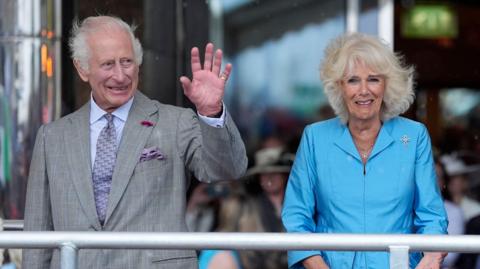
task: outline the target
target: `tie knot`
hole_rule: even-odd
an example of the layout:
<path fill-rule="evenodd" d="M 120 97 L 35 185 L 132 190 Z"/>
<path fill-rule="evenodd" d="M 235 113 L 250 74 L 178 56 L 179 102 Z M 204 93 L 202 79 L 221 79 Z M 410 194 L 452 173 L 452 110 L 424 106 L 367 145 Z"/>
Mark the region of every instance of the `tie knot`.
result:
<path fill-rule="evenodd" d="M 112 124 L 113 122 L 113 115 L 109 113 L 105 114 L 104 116 L 107 120 L 108 124 Z"/>

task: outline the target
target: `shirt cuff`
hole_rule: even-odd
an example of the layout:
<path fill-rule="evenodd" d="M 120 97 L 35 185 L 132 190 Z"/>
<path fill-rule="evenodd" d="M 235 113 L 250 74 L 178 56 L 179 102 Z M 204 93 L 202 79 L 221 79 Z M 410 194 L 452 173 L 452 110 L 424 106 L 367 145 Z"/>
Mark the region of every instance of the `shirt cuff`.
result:
<path fill-rule="evenodd" d="M 226 110 L 226 108 L 224 104 L 222 102 L 222 115 L 218 118 L 213 118 L 201 115 L 201 114 L 197 112 L 198 115 L 201 120 L 208 125 L 212 127 L 219 128 L 223 128 L 225 124 Z"/>

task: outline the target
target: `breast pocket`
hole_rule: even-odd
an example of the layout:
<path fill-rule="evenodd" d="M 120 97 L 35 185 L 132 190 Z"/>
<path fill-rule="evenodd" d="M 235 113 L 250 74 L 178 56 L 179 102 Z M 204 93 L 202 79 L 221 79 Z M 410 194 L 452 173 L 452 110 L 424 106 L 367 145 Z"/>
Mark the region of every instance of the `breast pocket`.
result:
<path fill-rule="evenodd" d="M 172 188 L 172 165 L 170 161 L 166 159 L 161 160 L 155 159 L 146 161 L 140 162 L 135 167 L 130 186 L 137 192 L 145 195 L 150 193 L 155 195 L 160 192 L 158 191 Z"/>
<path fill-rule="evenodd" d="M 143 161 L 138 163 L 135 168 L 134 173 L 137 174 L 141 174 L 146 176 L 150 176 L 157 175 L 161 172 L 162 168 L 166 165 L 166 161 L 164 160 L 152 159 L 153 160 Z"/>

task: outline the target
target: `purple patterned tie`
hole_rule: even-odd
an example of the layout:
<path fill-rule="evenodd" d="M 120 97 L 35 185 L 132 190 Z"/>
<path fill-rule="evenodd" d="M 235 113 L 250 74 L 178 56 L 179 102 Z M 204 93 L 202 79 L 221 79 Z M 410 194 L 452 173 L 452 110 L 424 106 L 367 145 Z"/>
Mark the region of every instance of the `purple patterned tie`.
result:
<path fill-rule="evenodd" d="M 113 114 L 106 114 L 104 115 L 107 120 L 107 125 L 102 130 L 98 138 L 96 148 L 96 155 L 93 170 L 93 185 L 96 208 L 98 217 L 101 224 L 103 225 L 105 219 L 108 199 L 116 157 L 116 132 L 113 120 Z"/>

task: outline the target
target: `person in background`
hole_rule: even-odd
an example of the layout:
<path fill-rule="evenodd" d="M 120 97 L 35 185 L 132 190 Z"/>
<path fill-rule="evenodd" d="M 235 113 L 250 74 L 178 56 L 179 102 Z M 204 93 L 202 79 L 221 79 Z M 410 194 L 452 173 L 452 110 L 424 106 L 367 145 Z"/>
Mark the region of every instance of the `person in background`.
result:
<path fill-rule="evenodd" d="M 255 154 L 255 166 L 247 170 L 245 177 L 253 184 L 258 184 L 260 191 L 254 195 L 257 206 L 259 208 L 262 224 L 266 232 L 277 232 L 275 233 L 285 232 L 281 219 L 281 212 L 283 205 L 287 180 L 295 156 L 287 151 L 284 146 L 276 146 L 268 147 L 258 150 Z M 286 251 L 255 251 L 258 268 L 288 268 Z"/>
<path fill-rule="evenodd" d="M 22 253 L 22 249 L 0 249 L 0 269 L 20 269 L 21 267 Z M 3 230 L 3 218 L 0 217 L 0 232 L 4 231 Z"/>
<path fill-rule="evenodd" d="M 273 134 L 263 138 L 260 144 L 260 149 L 271 148 L 280 147 L 285 148 L 286 146 L 286 144 L 283 138 L 278 135 L 274 134 Z"/>
<path fill-rule="evenodd" d="M 15 249 L 9 248 L 11 249 L 0 249 L 0 269 L 21 269 L 22 249 Z M 4 228 L 4 224 L 3 205 L 2 201 L 5 201 L 4 196 L 5 190 L 0 188 L 0 232 L 2 232 Z"/>
<path fill-rule="evenodd" d="M 422 234 L 446 234 L 448 221 L 436 179 L 430 140 L 427 130 L 423 124 L 398 116 L 409 108 L 414 99 L 413 84 L 413 68 L 404 65 L 399 56 L 377 38 L 359 33 L 347 33 L 333 40 L 327 47 L 320 71 L 325 93 L 337 117 L 332 119 L 311 124 L 305 128 L 288 181 L 282 215 L 283 224 L 289 233 L 301 233 Z M 389 268 L 389 253 L 383 252 L 313 251 L 289 251 L 289 268 L 362 268 L 379 269 Z M 439 269 L 446 253 L 409 253 L 409 264 L 411 268 L 426 269 Z"/>
<path fill-rule="evenodd" d="M 465 217 L 465 221 L 467 222 L 472 218 L 480 215 L 480 204 L 477 200 L 470 198 L 468 193 L 470 188 L 469 183 L 467 179 L 467 174 L 474 172 L 478 169 L 480 169 L 480 167 L 476 166 L 468 166 L 459 158 L 454 154 L 449 155 L 445 155 L 441 156 L 441 161 L 444 165 L 449 178 L 449 181 L 446 186 L 449 195 L 451 199 L 455 204 L 459 205 L 462 210 Z"/>
<path fill-rule="evenodd" d="M 94 16 L 74 24 L 70 41 L 73 62 L 81 79 L 89 84 L 92 90 L 90 101 L 73 113 L 41 127 L 38 132 L 29 174 L 25 215 L 25 231 L 183 232 L 187 231 L 185 220 L 186 200 L 186 189 L 192 176 L 202 181 L 213 181 L 238 178 L 244 175 L 247 164 L 245 148 L 239 133 L 223 102 L 225 85 L 232 67 L 228 63 L 222 72 L 222 50 L 214 50 L 213 44 L 207 44 L 203 65 L 198 48 L 191 50 L 192 80 L 182 75 L 180 79 L 185 94 L 195 106 L 197 113 L 189 109 L 166 105 L 150 99 L 138 91 L 139 69 L 142 62 L 142 48 L 131 27 L 121 19 L 109 16 Z M 78 269 L 114 268 L 197 268 L 197 258 L 194 250 L 128 249 L 83 249 L 78 252 Z M 26 249 L 24 254 L 22 267 L 27 269 L 60 268 L 60 249 Z"/>
<path fill-rule="evenodd" d="M 262 209 L 262 218 L 265 223 L 270 223 L 269 228 L 270 226 L 269 232 L 280 232 L 284 231 L 280 216 L 283 204 L 285 192 L 285 189 L 292 163 L 294 158 L 294 154 L 289 153 L 284 150 L 283 146 L 275 146 L 277 147 L 266 148 L 258 150 L 255 154 L 255 166 L 247 170 L 245 177 L 251 180 L 255 180 L 259 183 L 261 190 L 258 196 L 260 206 Z"/>
<path fill-rule="evenodd" d="M 435 169 L 437 177 L 437 182 L 441 190 L 442 196 L 444 200 L 444 204 L 449 221 L 447 230 L 449 235 L 459 235 L 464 234 L 465 228 L 465 221 L 462 210 L 460 207 L 451 201 L 451 198 L 447 190 L 447 186 L 450 182 L 450 179 L 446 171 L 445 167 L 439 158 L 434 158 L 435 164 Z M 442 268 L 446 269 L 451 268 L 455 268 L 454 265 L 460 254 L 461 253 L 453 252 L 448 254 L 443 261 Z"/>
<path fill-rule="evenodd" d="M 470 197 L 470 185 L 467 177 L 470 173 L 474 173 L 480 169 L 479 165 L 466 165 L 464 161 L 458 157 L 456 153 L 453 153 L 449 155 L 443 155 L 440 159 L 445 168 L 446 174 L 449 179 L 446 184 L 447 194 L 454 203 L 461 208 L 464 216 L 465 226 L 465 234 L 476 235 L 480 234 L 480 203 L 476 200 Z M 463 269 L 480 269 L 480 260 L 477 253 L 462 253 L 457 259 L 455 264 L 456 268 Z"/>
<path fill-rule="evenodd" d="M 221 201 L 220 206 L 217 232 L 264 232 L 260 218 L 260 214 L 257 206 L 253 199 L 247 194 L 238 185 L 233 188 L 230 188 L 231 192 Z M 261 268 L 251 257 L 255 255 L 253 251 L 217 250 L 207 250 L 202 250 L 199 256 L 199 269 L 242 269 Z"/>
<path fill-rule="evenodd" d="M 189 231 L 194 232 L 210 232 L 214 230 L 218 211 L 219 201 L 218 196 L 214 195 L 217 192 L 214 193 L 208 190 L 215 189 L 215 186 L 211 186 L 214 184 L 209 184 L 201 182 L 194 187 L 187 204 L 186 215 L 186 223 Z"/>
<path fill-rule="evenodd" d="M 480 269 L 480 255 L 477 253 L 461 253 L 456 262 L 454 268 L 459 269 Z M 475 217 L 474 217 L 467 222 L 466 225 L 465 230 L 465 234 L 470 235 L 480 235 L 480 215 Z"/>
<path fill-rule="evenodd" d="M 229 181 L 218 181 L 220 182 L 208 183 L 201 182 L 194 187 L 187 204 L 186 220 L 189 231 L 196 232 L 211 232 L 217 229 L 219 216 L 218 218 L 220 204 L 222 200 L 230 195 L 232 188 L 237 188 L 242 182 L 233 183 Z"/>

